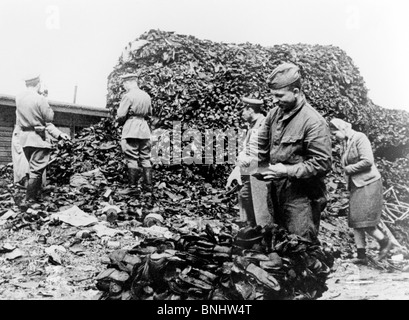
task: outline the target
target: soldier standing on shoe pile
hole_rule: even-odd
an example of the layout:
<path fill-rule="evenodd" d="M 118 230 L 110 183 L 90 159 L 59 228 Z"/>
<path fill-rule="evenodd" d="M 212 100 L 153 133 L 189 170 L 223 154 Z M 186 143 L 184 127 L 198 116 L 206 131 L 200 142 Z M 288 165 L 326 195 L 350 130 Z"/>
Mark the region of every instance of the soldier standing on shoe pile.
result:
<path fill-rule="evenodd" d="M 264 179 L 272 181 L 275 223 L 285 228 L 291 233 L 304 237 L 313 242 L 318 242 L 318 235 L 321 213 L 326 204 L 326 187 L 324 181 L 325 174 L 331 170 L 332 156 L 332 147 L 329 126 L 326 121 L 307 101 L 301 90 L 301 75 L 298 67 L 289 63 L 283 63 L 276 68 L 269 77 L 269 85 L 275 107 L 269 111 L 263 126 L 259 129 L 259 159 L 263 164 L 267 160 L 269 164 L 268 170 L 262 173 Z"/>
<path fill-rule="evenodd" d="M 20 134 L 21 130 L 19 126 L 15 125 L 12 135 L 12 142 L 11 146 L 12 150 L 13 175 L 14 179 L 14 183 L 20 187 L 26 188 L 28 182 L 29 176 L 29 165 L 28 161 L 20 144 Z M 44 187 L 46 184 L 46 170 L 44 170 L 42 177 L 42 186 Z"/>
<path fill-rule="evenodd" d="M 257 151 L 250 147 L 253 146 L 257 147 L 257 133 L 260 126 L 264 123 L 265 117 L 262 112 L 261 107 L 263 104 L 263 100 L 247 98 L 248 97 L 243 97 L 241 107 L 239 111 L 243 119 L 247 122 L 249 127 L 243 144 L 243 149 L 238 156 L 235 168 L 233 170 L 227 180 L 226 188 L 230 187 L 231 183 L 235 180 L 240 184 L 242 184 L 239 194 L 240 218 L 241 222 L 246 222 L 251 226 L 255 226 L 257 222 L 256 215 L 258 214 L 254 210 L 250 182 L 250 176 L 252 168 L 251 164 L 257 164 Z"/>
<path fill-rule="evenodd" d="M 126 74 L 121 76 L 126 93 L 122 97 L 117 113 L 117 119 L 120 124 L 124 123 L 122 131 L 121 141 L 121 145 L 125 158 L 128 170 L 128 178 L 131 186 L 136 186 L 143 172 L 144 187 L 149 191 L 152 191 L 152 165 L 150 160 L 151 154 L 151 132 L 146 119 L 152 115 L 151 97 L 147 93 L 139 88 L 138 83 L 138 74 Z M 139 160 L 142 167 L 142 170 L 139 166 Z"/>
<path fill-rule="evenodd" d="M 54 113 L 44 96 L 40 95 L 41 83 L 40 76 L 36 76 L 25 79 L 27 89 L 16 96 L 16 125 L 20 127 L 20 144 L 29 163 L 29 179 L 26 192 L 26 201 L 32 202 L 38 201 L 39 192 L 41 188 L 43 173 L 49 162 L 52 147 L 51 142 L 51 137 L 58 139 L 70 140 L 69 136 L 58 129 L 51 123 L 54 117 Z"/>

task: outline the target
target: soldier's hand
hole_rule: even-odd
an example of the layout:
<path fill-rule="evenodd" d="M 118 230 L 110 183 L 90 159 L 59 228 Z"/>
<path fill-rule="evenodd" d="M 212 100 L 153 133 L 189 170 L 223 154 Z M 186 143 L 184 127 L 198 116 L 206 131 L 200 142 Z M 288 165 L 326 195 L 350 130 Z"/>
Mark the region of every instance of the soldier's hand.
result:
<path fill-rule="evenodd" d="M 239 185 L 242 185 L 241 175 L 240 168 L 239 166 L 236 166 L 229 176 L 225 187 L 227 189 L 229 188 L 234 180 L 236 180 Z"/>
<path fill-rule="evenodd" d="M 237 165 L 241 167 L 247 167 L 249 166 L 251 162 L 251 158 L 249 157 L 244 156 L 240 155 L 239 155 L 237 159 Z"/>
<path fill-rule="evenodd" d="M 245 167 L 249 167 L 250 163 L 249 161 L 243 160 L 238 160 L 237 163 L 238 166 L 245 168 Z"/>
<path fill-rule="evenodd" d="M 69 135 L 65 133 L 61 133 L 60 136 L 60 138 L 66 141 L 71 139 Z"/>
<path fill-rule="evenodd" d="M 270 180 L 282 178 L 287 176 L 287 169 L 284 164 L 279 163 L 274 165 L 269 165 L 268 169 L 261 173 L 264 177 L 264 180 Z"/>
<path fill-rule="evenodd" d="M 153 130 L 157 128 L 160 120 L 159 117 L 153 116 L 151 116 L 150 119 L 150 125 Z"/>

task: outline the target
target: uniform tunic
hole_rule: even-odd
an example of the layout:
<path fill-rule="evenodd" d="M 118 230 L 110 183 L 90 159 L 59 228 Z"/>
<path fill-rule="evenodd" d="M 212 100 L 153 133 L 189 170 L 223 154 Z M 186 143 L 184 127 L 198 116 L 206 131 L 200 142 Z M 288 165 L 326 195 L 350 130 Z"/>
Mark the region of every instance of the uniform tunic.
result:
<path fill-rule="evenodd" d="M 51 123 L 54 117 L 54 113 L 48 103 L 46 98 L 31 90 L 27 90 L 16 96 L 16 123 L 22 130 L 20 133 L 20 143 L 22 147 L 31 147 L 52 149 L 51 141 L 51 137 L 58 138 L 61 133 L 62 132 Z M 45 140 L 39 134 L 34 131 L 35 126 L 45 126 Z M 28 128 L 33 130 L 25 131 Z"/>
<path fill-rule="evenodd" d="M 62 132 L 52 124 L 54 114 L 45 97 L 31 90 L 26 90 L 16 96 L 16 125 L 21 128 L 20 135 L 20 144 L 24 151 L 26 157 L 29 163 L 30 178 L 35 178 L 42 175 L 45 169 L 48 164 L 52 146 L 51 143 L 51 138 L 58 138 Z M 43 135 L 36 132 L 34 127 L 41 126 L 45 128 Z"/>
<path fill-rule="evenodd" d="M 151 132 L 149 126 L 145 118 L 147 116 L 152 115 L 151 99 L 149 95 L 139 88 L 135 88 L 124 94 L 117 112 L 118 120 L 122 120 L 127 119 L 123 127 L 121 139 L 121 146 L 125 155 L 125 159 L 129 168 L 137 168 L 140 160 L 142 167 L 151 167 L 151 163 L 150 158 L 151 154 L 151 140 L 150 142 Z"/>
<path fill-rule="evenodd" d="M 254 212 L 254 208 L 252 200 L 250 180 L 250 175 L 252 172 L 251 166 L 255 159 L 257 163 L 257 153 L 256 146 L 257 148 L 258 131 L 264 122 L 265 118 L 264 114 L 258 114 L 258 116 L 249 126 L 243 145 L 243 150 L 239 153 L 239 158 L 246 159 L 250 162 L 250 168 L 241 168 L 241 177 L 243 185 L 239 192 L 240 214 L 242 221 L 248 221 L 252 223 L 256 223 L 256 213 Z"/>
<path fill-rule="evenodd" d="M 259 158 L 260 162 L 267 161 L 271 164 L 281 163 L 286 166 L 288 177 L 273 180 L 273 185 L 274 219 L 275 223 L 284 227 L 290 232 L 306 238 L 311 241 L 317 241 L 321 212 L 324 208 L 326 203 L 324 177 L 331 168 L 332 157 L 331 159 L 332 148 L 329 128 L 324 118 L 306 102 L 304 95 L 290 112 L 283 112 L 278 106 L 271 110 L 267 116 L 264 124 L 259 132 Z"/>

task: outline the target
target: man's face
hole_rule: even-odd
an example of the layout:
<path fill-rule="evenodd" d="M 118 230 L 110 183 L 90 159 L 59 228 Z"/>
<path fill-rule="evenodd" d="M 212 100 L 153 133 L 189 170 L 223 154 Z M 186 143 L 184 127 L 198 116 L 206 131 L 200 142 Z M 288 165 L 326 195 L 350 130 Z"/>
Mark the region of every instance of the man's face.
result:
<path fill-rule="evenodd" d="M 38 84 L 37 92 L 41 94 L 42 93 L 44 88 L 44 84 L 40 81 L 39 86 Z"/>
<path fill-rule="evenodd" d="M 285 88 L 277 89 L 272 89 L 271 92 L 273 103 L 283 110 L 284 112 L 289 111 L 295 107 L 299 93 L 299 89 L 294 89 L 290 90 L 288 89 L 290 88 L 286 87 Z"/>
<path fill-rule="evenodd" d="M 136 78 L 127 78 L 129 79 L 125 79 L 123 83 L 124 88 L 128 91 L 132 88 L 138 86 L 138 82 Z"/>
<path fill-rule="evenodd" d="M 253 111 L 252 107 L 251 109 L 247 104 L 242 110 L 241 115 L 242 119 L 246 121 L 246 122 L 250 122 Z"/>

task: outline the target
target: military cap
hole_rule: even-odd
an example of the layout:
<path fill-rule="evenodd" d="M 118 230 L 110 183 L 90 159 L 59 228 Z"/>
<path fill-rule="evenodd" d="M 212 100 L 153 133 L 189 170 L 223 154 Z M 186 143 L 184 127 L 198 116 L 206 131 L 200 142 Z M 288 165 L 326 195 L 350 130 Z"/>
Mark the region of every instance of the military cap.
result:
<path fill-rule="evenodd" d="M 36 73 L 30 73 L 32 74 L 28 74 L 22 79 L 26 82 L 31 82 L 40 80 L 40 74 Z"/>
<path fill-rule="evenodd" d="M 129 73 L 121 75 L 119 77 L 124 80 L 136 79 L 139 78 L 139 74 L 133 73 Z"/>
<path fill-rule="evenodd" d="M 293 83 L 300 78 L 300 71 L 299 67 L 291 63 L 283 63 L 274 69 L 268 79 L 268 84 L 271 89 L 280 89 L 285 87 Z"/>
<path fill-rule="evenodd" d="M 260 106 L 263 105 L 264 101 L 259 99 L 255 99 L 246 97 L 242 97 L 241 99 L 243 103 L 239 105 L 239 109 L 243 109 L 246 105 Z"/>

